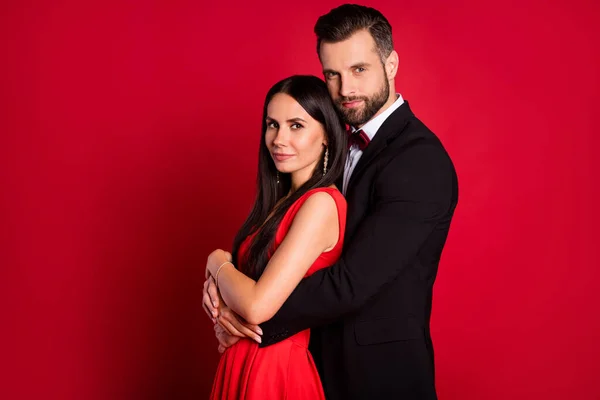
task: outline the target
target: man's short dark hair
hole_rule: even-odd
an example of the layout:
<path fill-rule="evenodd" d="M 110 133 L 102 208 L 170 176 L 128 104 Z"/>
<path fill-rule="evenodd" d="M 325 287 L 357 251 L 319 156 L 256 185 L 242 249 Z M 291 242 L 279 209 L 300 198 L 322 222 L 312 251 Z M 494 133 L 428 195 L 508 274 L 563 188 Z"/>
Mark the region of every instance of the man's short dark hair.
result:
<path fill-rule="evenodd" d="M 332 10 L 318 19 L 314 31 L 317 36 L 317 52 L 320 56 L 319 52 L 321 43 L 336 43 L 347 39 L 355 33 L 361 30 L 368 30 L 376 44 L 376 48 L 383 63 L 393 50 L 392 28 L 387 19 L 376 9 L 364 6 L 353 4 L 344 4 Z"/>

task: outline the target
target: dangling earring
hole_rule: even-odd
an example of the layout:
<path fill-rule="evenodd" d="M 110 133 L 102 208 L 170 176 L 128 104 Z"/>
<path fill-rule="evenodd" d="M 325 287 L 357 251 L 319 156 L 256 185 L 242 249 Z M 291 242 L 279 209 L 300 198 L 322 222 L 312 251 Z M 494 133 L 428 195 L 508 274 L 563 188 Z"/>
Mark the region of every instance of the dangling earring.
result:
<path fill-rule="evenodd" d="M 279 171 L 277 171 L 276 176 L 276 182 L 278 186 L 280 182 L 280 178 Z"/>
<path fill-rule="evenodd" d="M 324 157 L 323 175 L 324 177 L 327 171 L 328 159 L 328 149 L 326 146 L 326 149 Z"/>

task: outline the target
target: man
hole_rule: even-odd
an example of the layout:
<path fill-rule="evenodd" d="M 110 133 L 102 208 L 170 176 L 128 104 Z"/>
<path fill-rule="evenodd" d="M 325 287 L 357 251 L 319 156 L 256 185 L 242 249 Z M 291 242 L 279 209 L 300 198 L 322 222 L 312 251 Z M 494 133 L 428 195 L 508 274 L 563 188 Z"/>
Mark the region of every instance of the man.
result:
<path fill-rule="evenodd" d="M 394 81 L 398 66 L 398 55 L 393 49 L 391 27 L 383 15 L 374 9 L 356 5 L 342 5 L 319 18 L 315 27 L 318 53 L 331 97 L 346 121 L 353 129 L 345 172 L 339 186 L 347 198 L 348 208 L 344 253 L 338 262 L 302 281 L 272 320 L 262 324 L 262 346 L 270 345 L 308 328 L 312 328 L 310 348 L 320 373 L 327 399 L 436 399 L 433 352 L 430 330 L 432 289 L 441 255 L 458 197 L 457 178 L 451 161 L 437 137 L 415 117 L 408 105 L 396 91 Z M 216 325 L 221 350 L 236 340 Z M 210 293 L 215 304 L 219 303 L 213 284 L 209 280 L 205 285 L 205 305 Z M 227 322 L 230 331 L 239 336 L 248 332 L 249 327 Z M 231 312 L 222 308 L 222 314 Z"/>

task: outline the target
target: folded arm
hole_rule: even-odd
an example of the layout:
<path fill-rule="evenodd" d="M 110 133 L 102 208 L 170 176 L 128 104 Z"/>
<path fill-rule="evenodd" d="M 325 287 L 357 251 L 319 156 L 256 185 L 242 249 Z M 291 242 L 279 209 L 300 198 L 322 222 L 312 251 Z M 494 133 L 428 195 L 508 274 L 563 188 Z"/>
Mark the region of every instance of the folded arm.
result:
<path fill-rule="evenodd" d="M 263 345 L 271 344 L 290 336 L 299 331 L 331 322 L 359 309 L 399 275 L 405 267 L 413 261 L 426 240 L 438 224 L 447 220 L 455 205 L 454 172 L 451 162 L 440 146 L 419 146 L 407 150 L 388 164 L 379 174 L 375 182 L 376 199 L 354 235 L 346 242 L 343 257 L 331 267 L 317 272 L 300 283 L 272 320 L 260 325 L 263 331 Z"/>
<path fill-rule="evenodd" d="M 227 261 L 224 251 L 216 251 L 209 256 L 207 267 L 211 275 L 215 276 L 219 267 L 218 280 L 219 289 L 224 302 L 250 324 L 260 324 L 273 316 L 291 293 L 321 253 L 333 247 L 338 240 L 339 230 L 337 207 L 332 197 L 323 191 L 310 196 L 301 207 L 295 217 L 285 238 L 272 256 L 259 280 L 255 281 L 236 269 L 230 264 L 222 264 Z"/>

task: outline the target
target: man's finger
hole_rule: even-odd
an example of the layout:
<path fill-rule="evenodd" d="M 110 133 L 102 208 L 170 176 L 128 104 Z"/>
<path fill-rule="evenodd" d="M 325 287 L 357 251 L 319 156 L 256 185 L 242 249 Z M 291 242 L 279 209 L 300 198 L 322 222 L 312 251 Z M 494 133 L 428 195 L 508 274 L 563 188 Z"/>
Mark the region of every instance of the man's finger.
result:
<path fill-rule="evenodd" d="M 260 343 L 262 342 L 261 336 L 259 335 L 254 331 L 245 326 L 244 324 L 240 323 L 237 327 L 238 330 L 246 336 L 251 338 L 257 342 Z"/>
<path fill-rule="evenodd" d="M 239 324 L 257 334 L 262 336 L 263 332 L 259 325 L 253 325 L 248 323 L 241 317 L 232 311 L 230 308 L 226 307 L 219 311 L 221 315 L 231 321 L 233 319 Z M 236 325 L 237 329 L 243 332 L 243 330 Z"/>
<path fill-rule="evenodd" d="M 229 321 L 223 318 L 220 318 L 217 320 L 220 325 L 231 335 L 239 337 L 245 337 L 248 335 L 246 335 L 241 332 Z"/>
<path fill-rule="evenodd" d="M 259 325 L 252 325 L 247 323 L 243 323 L 244 326 L 248 329 L 254 332 L 258 335 L 263 335 L 263 332 Z"/>
<path fill-rule="evenodd" d="M 232 311 L 227 311 L 220 316 L 219 321 L 221 323 L 228 323 L 239 332 L 241 333 L 243 337 L 247 337 L 251 338 L 259 343 L 262 341 L 260 336 L 256 332 L 251 329 L 245 324 L 238 320 L 235 315 L 230 312 Z M 232 333 L 232 330 L 227 329 Z M 228 326 L 223 326 L 226 328 Z"/>

